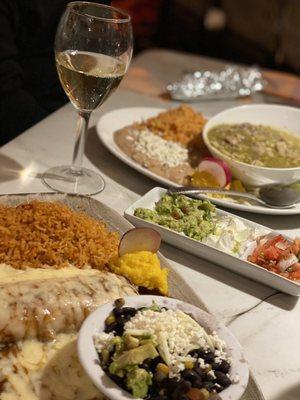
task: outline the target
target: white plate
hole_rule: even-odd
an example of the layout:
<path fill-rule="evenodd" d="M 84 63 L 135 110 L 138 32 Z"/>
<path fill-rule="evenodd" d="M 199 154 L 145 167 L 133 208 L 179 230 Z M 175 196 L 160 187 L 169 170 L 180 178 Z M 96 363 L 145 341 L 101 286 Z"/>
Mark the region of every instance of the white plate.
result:
<path fill-rule="evenodd" d="M 129 108 L 123 108 L 112 111 L 105 114 L 100 118 L 97 124 L 97 133 L 102 142 L 111 153 L 131 167 L 145 175 L 168 187 L 173 186 L 180 186 L 175 183 L 156 174 L 141 166 L 125 154 L 116 144 L 114 140 L 114 132 L 124 127 L 148 118 L 152 117 L 165 110 L 161 108 L 139 107 L 131 107 Z M 265 214 L 278 215 L 291 215 L 300 214 L 300 203 L 292 209 L 273 209 L 258 205 L 247 205 L 230 202 L 228 200 L 209 198 L 210 201 L 220 206 L 242 211 Z"/>
<path fill-rule="evenodd" d="M 160 233 L 164 241 L 172 245 L 190 253 L 213 262 L 242 275 L 286 293 L 296 296 L 300 296 L 300 284 L 296 282 L 269 271 L 259 266 L 224 252 L 213 247 L 174 231 L 170 229 L 134 216 L 134 210 L 139 207 L 154 209 L 155 203 L 166 193 L 165 189 L 156 187 L 147 193 L 125 211 L 125 217 L 136 226 L 145 226 L 152 227 Z M 221 216 L 228 215 L 243 221 L 246 225 L 259 228 L 263 228 L 271 232 L 278 233 L 266 227 L 248 220 L 229 213 L 225 211 L 216 209 L 217 215 Z M 292 240 L 289 236 L 282 235 L 288 239 Z"/>
<path fill-rule="evenodd" d="M 239 400 L 247 386 L 249 374 L 248 366 L 243 354 L 242 348 L 237 340 L 229 330 L 223 324 L 219 323 L 213 316 L 194 306 L 183 302 L 179 300 L 158 296 L 133 296 L 131 297 L 125 297 L 126 305 L 137 308 L 151 305 L 153 299 L 158 305 L 172 309 L 180 309 L 185 312 L 192 314 L 193 318 L 200 324 L 211 334 L 214 330 L 222 340 L 224 340 L 227 346 L 227 351 L 232 360 L 232 364 L 230 372 L 232 376 L 239 375 L 239 382 L 232 385 L 220 393 L 218 398 L 221 400 Z M 98 363 L 98 355 L 94 346 L 93 339 L 94 334 L 103 332 L 106 318 L 113 309 L 113 303 L 111 302 L 102 306 L 95 311 L 86 319 L 81 328 L 78 339 L 78 353 L 81 364 L 95 385 L 102 392 L 109 398 L 113 400 L 132 400 L 133 398 L 129 393 L 123 390 L 118 386 L 107 376 Z"/>

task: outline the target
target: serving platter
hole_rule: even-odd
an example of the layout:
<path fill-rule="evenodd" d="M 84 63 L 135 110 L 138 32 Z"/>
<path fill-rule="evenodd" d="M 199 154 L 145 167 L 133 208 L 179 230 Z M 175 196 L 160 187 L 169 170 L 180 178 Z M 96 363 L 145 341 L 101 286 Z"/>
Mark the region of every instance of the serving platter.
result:
<path fill-rule="evenodd" d="M 75 211 L 80 211 L 84 212 L 93 218 L 104 221 L 110 230 L 116 231 L 122 234 L 133 227 L 126 219 L 104 204 L 92 198 L 84 196 L 68 194 L 46 193 L 29 193 L 27 194 L 0 195 L 0 205 L 16 206 L 22 203 L 28 203 L 34 200 L 56 202 L 60 202 L 65 204 Z M 159 255 L 162 265 L 169 268 L 170 272 L 169 276 L 170 296 L 194 305 L 207 312 L 207 308 L 202 300 L 172 267 L 160 253 Z M 247 388 L 242 398 L 244 400 L 264 400 L 264 397 L 254 379 L 251 373 Z"/>
<path fill-rule="evenodd" d="M 109 207 L 93 198 L 81 195 L 48 193 L 31 193 L 33 194 L 0 195 L 0 205 L 5 205 L 16 206 L 22 203 L 28 203 L 34 200 L 58 202 L 61 202 L 65 204 L 75 211 L 83 212 L 95 219 L 101 220 L 105 222 L 109 230 L 118 232 L 121 235 L 133 227 L 125 218 Z M 163 256 L 159 254 L 162 265 L 170 269 L 169 279 L 170 291 L 170 296 L 187 302 L 196 305 L 201 308 L 205 308 L 205 306 L 199 298 L 185 282 L 175 271 Z"/>
<path fill-rule="evenodd" d="M 145 226 L 152 227 L 160 233 L 163 240 L 172 245 L 197 256 L 204 258 L 244 276 L 269 286 L 286 293 L 296 296 L 300 296 L 300 284 L 265 269 L 259 266 L 208 245 L 167 228 L 151 222 L 146 221 L 134 215 L 134 210 L 139 207 L 150 209 L 154 208 L 156 202 L 166 193 L 165 189 L 157 187 L 148 192 L 125 211 L 126 218 L 136 226 Z M 218 216 L 231 216 L 244 222 L 251 227 L 266 230 L 270 232 L 276 232 L 266 227 L 248 220 L 229 213 L 223 210 L 216 210 Z M 285 236 L 288 239 L 292 239 Z"/>
<path fill-rule="evenodd" d="M 124 153 L 116 144 L 114 138 L 114 132 L 124 127 L 157 115 L 157 114 L 166 110 L 162 108 L 142 107 L 129 107 L 127 108 L 121 108 L 104 114 L 99 120 L 97 124 L 97 133 L 104 146 L 115 156 L 132 168 L 167 187 L 175 186 L 179 186 L 178 184 L 154 173 L 137 163 Z M 252 205 L 236 203 L 225 199 L 215 198 L 209 198 L 210 201 L 219 206 L 242 211 L 254 213 L 274 215 L 295 215 L 300 214 L 300 202 L 295 207 L 288 209 L 276 209 L 265 207 L 261 205 Z M 207 197 L 203 195 L 202 197 Z"/>

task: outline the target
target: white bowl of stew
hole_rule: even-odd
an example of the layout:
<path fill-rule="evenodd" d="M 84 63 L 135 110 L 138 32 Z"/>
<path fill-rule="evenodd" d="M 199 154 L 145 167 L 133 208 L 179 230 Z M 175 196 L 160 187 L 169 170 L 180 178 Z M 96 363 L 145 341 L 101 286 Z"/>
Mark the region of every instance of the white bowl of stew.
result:
<path fill-rule="evenodd" d="M 229 166 L 234 177 L 241 180 L 247 186 L 260 186 L 278 183 L 288 184 L 300 180 L 300 109 L 292 107 L 276 105 L 256 104 L 258 105 L 245 105 L 229 109 L 219 113 L 210 119 L 205 126 L 203 133 L 204 142 L 213 156 L 226 162 Z"/>

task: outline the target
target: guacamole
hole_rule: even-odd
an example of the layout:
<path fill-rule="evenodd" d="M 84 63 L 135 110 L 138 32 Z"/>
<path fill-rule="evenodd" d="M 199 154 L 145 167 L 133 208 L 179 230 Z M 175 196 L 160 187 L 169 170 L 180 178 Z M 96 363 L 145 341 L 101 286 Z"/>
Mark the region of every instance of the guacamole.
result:
<path fill-rule="evenodd" d="M 248 123 L 240 124 L 223 124 L 213 127 L 208 133 L 208 137 L 210 144 L 223 154 L 235 160 L 249 164 L 265 167 L 276 168 L 285 168 L 300 167 L 300 138 L 288 132 L 264 125 L 256 125 Z"/>
<path fill-rule="evenodd" d="M 143 208 L 137 208 L 134 213 L 134 215 L 145 220 L 159 224 L 175 231 L 183 233 L 188 236 L 197 240 L 201 240 L 214 233 L 215 227 L 215 206 L 206 200 L 191 199 L 183 195 L 164 195 L 156 204 L 154 210 Z"/>

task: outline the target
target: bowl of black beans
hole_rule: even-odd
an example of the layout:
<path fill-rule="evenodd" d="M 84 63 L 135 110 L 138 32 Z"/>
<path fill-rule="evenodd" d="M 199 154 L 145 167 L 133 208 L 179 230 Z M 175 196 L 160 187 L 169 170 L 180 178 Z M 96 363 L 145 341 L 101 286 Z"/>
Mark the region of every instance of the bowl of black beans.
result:
<path fill-rule="evenodd" d="M 131 399 L 162 400 L 207 400 L 211 399 L 238 400 L 242 395 L 247 385 L 249 373 L 247 364 L 241 346 L 229 330 L 222 324 L 217 322 L 213 316 L 194 306 L 175 299 L 157 296 L 132 296 L 106 304 L 95 311 L 86 319 L 80 331 L 78 341 L 78 351 L 81 364 L 96 386 L 109 398 L 113 400 Z"/>

